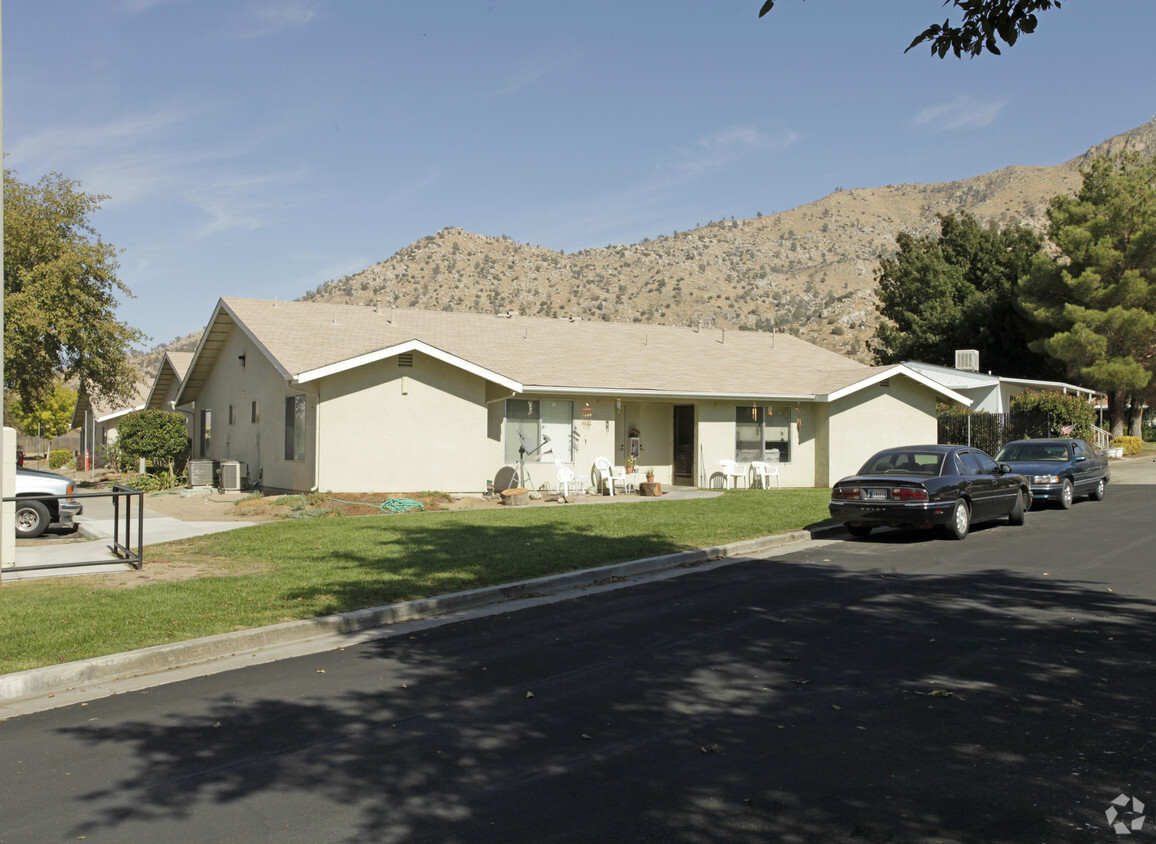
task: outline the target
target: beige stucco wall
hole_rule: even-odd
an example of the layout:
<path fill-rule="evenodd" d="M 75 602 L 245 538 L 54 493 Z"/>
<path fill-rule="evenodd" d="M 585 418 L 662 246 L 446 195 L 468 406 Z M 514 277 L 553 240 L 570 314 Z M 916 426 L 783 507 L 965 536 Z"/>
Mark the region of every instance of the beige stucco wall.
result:
<path fill-rule="evenodd" d="M 484 379 L 426 355 L 414 353 L 412 367 L 400 367 L 396 356 L 325 378 L 321 383 L 318 422 L 321 438 L 318 466 L 318 486 L 320 490 L 355 492 L 412 492 L 431 490 L 453 493 L 484 491 L 486 479 L 486 384 Z"/>
<path fill-rule="evenodd" d="M 544 486 L 555 487 L 557 472 L 553 457 L 558 456 L 563 466 L 572 470 L 582 485 L 591 489 L 596 483 L 597 475 L 593 472 L 595 459 L 601 456 L 616 464 L 622 464 L 621 450 L 615 447 L 622 437 L 617 433 L 621 427 L 622 412 L 613 399 L 575 395 L 571 396 L 519 394 L 511 398 L 522 401 L 549 398 L 573 402 L 572 451 L 567 460 L 562 449 L 544 449 L 542 454 L 529 456 L 525 462 L 527 487 L 538 489 Z M 506 460 L 505 402 L 511 395 L 491 388 L 493 399 L 487 406 L 486 468 L 485 480 L 498 480 L 499 489 L 518 469 L 516 462 Z"/>
<path fill-rule="evenodd" d="M 192 413 L 193 458 L 235 459 L 246 462 L 250 479 L 260 478 L 262 486 L 269 489 L 310 490 L 314 487 L 315 426 L 316 397 L 313 385 L 292 389 L 286 380 L 241 331 L 233 330 L 226 339 L 196 403 L 178 408 Z M 296 393 L 307 394 L 306 460 L 285 460 L 285 399 Z M 201 413 L 205 409 L 212 410 L 212 435 L 209 454 L 201 454 Z M 252 423 L 252 404 L 258 401 L 259 421 Z M 233 405 L 234 421 L 229 425 L 228 406 Z M 239 358 L 243 353 L 246 359 L 243 367 Z"/>
<path fill-rule="evenodd" d="M 781 487 L 812 487 L 815 483 L 817 462 L 822 442 L 820 438 L 822 418 L 817 412 L 825 411 L 825 407 L 806 403 L 757 402 L 759 406 L 772 405 L 776 408 L 789 408 L 791 421 L 788 426 L 789 446 L 789 460 L 778 465 Z M 750 404 L 731 400 L 704 402 L 698 404 L 698 437 L 696 463 L 701 462 L 696 479 L 697 484 L 715 487 L 723 485 L 719 460 L 735 458 L 735 430 L 736 408 Z M 749 463 L 739 463 L 740 467 L 747 469 L 750 478 Z"/>
<path fill-rule="evenodd" d="M 486 482 L 513 475 L 517 463 L 506 459 L 505 401 L 512 395 L 494 383 L 421 353 L 413 354 L 413 367 L 400 367 L 394 357 L 301 385 L 290 385 L 238 329 L 227 337 L 196 405 L 181 408 L 193 414 L 194 457 L 200 457 L 200 410 L 213 410 L 213 433 L 209 457 L 245 461 L 252 479 L 260 477 L 264 488 L 340 492 L 483 492 Z M 936 441 L 935 392 L 899 376 L 888 386 L 873 386 L 830 404 L 772 402 L 777 407 L 790 407 L 790 459 L 778 466 L 783 487 L 825 486 L 857 469 L 869 455 L 886 446 Z M 586 485 L 594 484 L 593 463 L 600 456 L 623 466 L 630 430 L 637 429 L 643 443 L 638 469 L 653 467 L 659 481 L 670 485 L 673 460 L 673 402 L 621 401 L 603 397 L 519 394 L 517 400 L 564 399 L 573 401 L 572 454 L 564 463 Z M 735 456 L 735 410 L 741 400 L 696 402 L 695 485 L 720 486 L 719 461 Z M 307 396 L 306 459 L 285 460 L 285 399 L 297 392 Z M 527 462 L 528 485 L 537 488 L 556 484 L 553 450 Z M 251 422 L 252 401 L 260 402 L 260 421 Z"/>
<path fill-rule="evenodd" d="M 937 441 L 936 394 L 931 390 L 905 377 L 890 378 L 890 386 L 874 385 L 831 403 L 828 428 L 830 461 L 827 478 L 817 478 L 817 484 L 829 486 L 842 477 L 855 473 L 870 456 L 881 449 L 909 444 L 932 444 Z"/>

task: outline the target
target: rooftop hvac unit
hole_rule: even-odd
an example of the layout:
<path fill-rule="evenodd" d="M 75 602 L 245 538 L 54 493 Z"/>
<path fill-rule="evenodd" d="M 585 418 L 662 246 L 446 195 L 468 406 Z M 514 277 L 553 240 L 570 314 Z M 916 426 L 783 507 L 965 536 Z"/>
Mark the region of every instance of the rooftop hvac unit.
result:
<path fill-rule="evenodd" d="M 242 488 L 242 481 L 248 474 L 248 469 L 246 463 L 234 460 L 221 461 L 220 472 L 221 488 L 226 491 L 240 491 Z"/>
<path fill-rule="evenodd" d="M 188 462 L 188 474 L 190 487 L 203 487 L 212 486 L 214 482 L 215 466 L 216 461 L 209 459 L 193 459 Z"/>
<path fill-rule="evenodd" d="M 971 349 L 955 350 L 955 367 L 957 370 L 974 372 L 979 372 L 979 354 L 978 350 Z"/>

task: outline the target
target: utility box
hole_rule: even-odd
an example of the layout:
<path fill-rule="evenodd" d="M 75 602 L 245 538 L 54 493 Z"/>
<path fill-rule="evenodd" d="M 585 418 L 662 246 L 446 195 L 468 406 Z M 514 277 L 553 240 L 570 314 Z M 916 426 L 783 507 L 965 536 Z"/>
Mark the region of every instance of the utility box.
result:
<path fill-rule="evenodd" d="M 216 466 L 216 461 L 211 459 L 193 459 L 188 462 L 188 468 L 189 486 L 194 487 L 210 487 L 214 485 Z"/>
<path fill-rule="evenodd" d="M 963 349 L 959 350 L 955 350 L 955 369 L 962 371 L 975 372 L 979 372 L 979 351 L 972 349 Z"/>
<path fill-rule="evenodd" d="M 240 491 L 243 486 L 243 481 L 248 475 L 247 463 L 235 460 L 225 460 L 220 462 L 220 478 L 221 488 L 226 491 Z"/>

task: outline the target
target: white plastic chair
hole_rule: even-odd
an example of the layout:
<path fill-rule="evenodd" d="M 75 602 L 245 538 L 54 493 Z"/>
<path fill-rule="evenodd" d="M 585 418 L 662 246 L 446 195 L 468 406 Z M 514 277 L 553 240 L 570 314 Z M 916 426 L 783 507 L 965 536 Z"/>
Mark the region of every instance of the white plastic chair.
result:
<path fill-rule="evenodd" d="M 623 493 L 627 491 L 627 479 L 623 468 L 620 474 L 609 460 L 603 457 L 598 457 L 595 461 L 595 466 L 600 478 L 600 486 L 602 490 L 608 490 L 612 497 L 615 493 L 614 489 L 617 484 Z"/>
<path fill-rule="evenodd" d="M 727 489 L 737 488 L 737 484 L 739 479 L 746 481 L 746 473 L 738 468 L 736 461 L 728 459 L 722 459 L 719 464 L 723 471 L 725 487 Z"/>
<path fill-rule="evenodd" d="M 555 456 L 554 461 L 556 468 L 556 489 L 565 497 L 569 498 L 569 488 L 572 484 L 576 485 L 576 477 L 574 472 L 569 468 L 563 465 L 560 459 Z"/>
<path fill-rule="evenodd" d="M 755 476 L 754 480 L 761 489 L 769 489 L 769 478 L 773 476 L 776 481 L 776 488 L 782 489 L 777 465 L 773 465 L 767 462 L 759 461 L 754 461 L 749 465 Z"/>

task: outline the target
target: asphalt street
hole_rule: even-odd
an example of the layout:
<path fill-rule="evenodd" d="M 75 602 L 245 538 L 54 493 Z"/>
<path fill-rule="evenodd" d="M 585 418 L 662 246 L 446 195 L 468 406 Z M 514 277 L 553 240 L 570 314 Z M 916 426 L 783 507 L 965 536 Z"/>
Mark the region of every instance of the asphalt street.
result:
<path fill-rule="evenodd" d="M 0 842 L 95 841 L 514 841 L 1049 842 L 1121 840 L 1105 813 L 1123 795 L 1114 818 L 1141 840 L 1156 824 L 1132 831 L 1140 803 L 1156 803 L 1153 699 L 1156 695 L 1156 573 L 1152 572 L 1156 486 L 1112 484 L 1105 502 L 1030 512 L 1025 527 L 978 526 L 963 543 L 919 533 L 884 533 L 867 539 L 804 542 L 775 554 L 633 583 L 619 590 L 434 626 L 401 626 L 386 638 L 9 719 L 0 724 L 0 751 L 7 774 L 0 795 Z"/>

